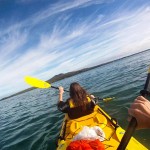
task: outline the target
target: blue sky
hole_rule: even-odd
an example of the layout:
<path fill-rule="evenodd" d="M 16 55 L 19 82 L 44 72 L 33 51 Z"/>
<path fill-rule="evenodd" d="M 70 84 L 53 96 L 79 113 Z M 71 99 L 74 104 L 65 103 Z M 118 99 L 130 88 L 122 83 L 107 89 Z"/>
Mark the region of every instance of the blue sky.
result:
<path fill-rule="evenodd" d="M 49 79 L 55 75 L 60 73 L 64 73 L 100 64 L 139 52 L 150 48 L 150 0 L 79 0 L 34 0 L 0 0 L 0 86 L 0 98 L 10 95 L 29 87 L 24 81 L 24 76 L 29 75 L 45 80 Z"/>

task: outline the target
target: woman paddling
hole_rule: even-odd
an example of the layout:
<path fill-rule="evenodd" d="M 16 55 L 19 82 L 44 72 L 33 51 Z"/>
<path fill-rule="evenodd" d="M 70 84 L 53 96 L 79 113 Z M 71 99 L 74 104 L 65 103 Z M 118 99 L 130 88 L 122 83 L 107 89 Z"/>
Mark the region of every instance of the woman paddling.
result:
<path fill-rule="evenodd" d="M 67 99 L 65 103 L 63 100 L 63 96 L 64 90 L 62 86 L 59 87 L 59 94 L 58 109 L 63 112 L 66 113 L 68 113 L 68 115 L 71 119 L 75 119 L 89 114 L 93 112 L 95 104 L 96 103 L 92 100 L 95 98 L 94 96 L 87 93 L 85 89 L 81 87 L 78 83 L 75 82 L 70 85 L 69 95 L 70 93 L 70 98 Z"/>

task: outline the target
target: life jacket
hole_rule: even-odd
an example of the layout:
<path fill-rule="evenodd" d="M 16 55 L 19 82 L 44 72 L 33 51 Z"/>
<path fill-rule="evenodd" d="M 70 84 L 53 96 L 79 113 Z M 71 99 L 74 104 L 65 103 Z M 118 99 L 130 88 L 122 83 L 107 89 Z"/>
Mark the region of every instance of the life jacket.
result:
<path fill-rule="evenodd" d="M 70 108 L 67 113 L 68 113 L 69 118 L 71 119 L 75 119 L 83 116 L 88 115 L 93 112 L 94 108 L 95 105 L 93 104 L 91 99 L 89 99 L 91 98 L 87 96 L 87 98 L 88 102 L 87 102 L 85 107 L 87 108 L 84 110 L 83 111 L 82 106 L 77 106 L 77 108 L 74 104 L 73 100 L 71 99 L 68 100 L 69 108 Z"/>
<path fill-rule="evenodd" d="M 74 104 L 72 98 L 71 100 L 70 98 L 69 103 L 70 108 L 75 108 L 76 106 Z M 87 96 L 88 103 L 92 102 L 91 101 L 91 99 Z"/>

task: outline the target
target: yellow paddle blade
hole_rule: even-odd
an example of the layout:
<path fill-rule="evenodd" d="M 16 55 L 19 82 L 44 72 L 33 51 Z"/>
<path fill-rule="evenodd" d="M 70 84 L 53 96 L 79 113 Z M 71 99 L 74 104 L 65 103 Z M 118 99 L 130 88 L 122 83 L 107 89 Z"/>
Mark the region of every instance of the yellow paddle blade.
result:
<path fill-rule="evenodd" d="M 24 79 L 26 83 L 34 87 L 41 88 L 50 88 L 51 86 L 49 83 L 42 80 L 40 80 L 36 78 L 28 76 L 27 75 Z"/>
<path fill-rule="evenodd" d="M 104 98 L 103 101 L 106 102 L 110 101 L 116 97 L 107 97 L 109 98 Z"/>

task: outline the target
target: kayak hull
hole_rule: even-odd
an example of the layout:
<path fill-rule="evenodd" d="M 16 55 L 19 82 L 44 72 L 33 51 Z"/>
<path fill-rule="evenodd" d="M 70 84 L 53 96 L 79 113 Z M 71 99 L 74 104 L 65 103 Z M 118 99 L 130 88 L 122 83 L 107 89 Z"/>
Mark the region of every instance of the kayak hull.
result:
<path fill-rule="evenodd" d="M 92 127 L 95 126 L 99 126 L 104 131 L 105 135 L 105 139 L 102 143 L 104 144 L 106 150 L 116 150 L 119 145 L 122 138 L 125 132 L 118 124 L 116 120 L 112 118 L 104 111 L 97 105 L 96 105 L 94 109 L 94 112 L 89 115 L 81 117 L 77 119 L 70 119 L 66 113 L 63 121 L 62 126 L 57 143 L 57 150 L 66 150 L 67 147 L 70 143 L 75 135 L 76 135 L 82 130 L 84 126 Z M 139 142 L 134 138 L 132 137 L 130 141 L 127 146 L 126 150 L 149 150 L 145 147 Z"/>

